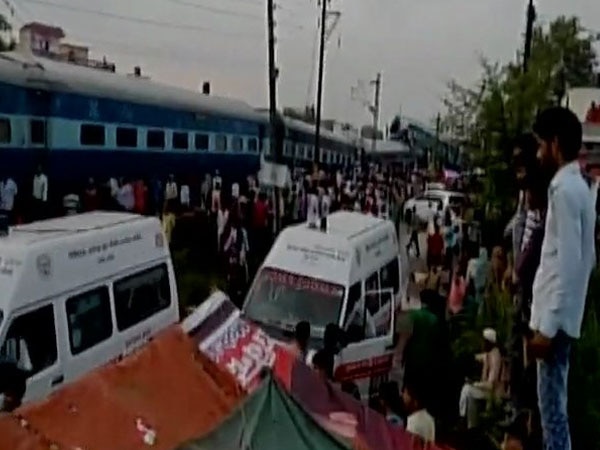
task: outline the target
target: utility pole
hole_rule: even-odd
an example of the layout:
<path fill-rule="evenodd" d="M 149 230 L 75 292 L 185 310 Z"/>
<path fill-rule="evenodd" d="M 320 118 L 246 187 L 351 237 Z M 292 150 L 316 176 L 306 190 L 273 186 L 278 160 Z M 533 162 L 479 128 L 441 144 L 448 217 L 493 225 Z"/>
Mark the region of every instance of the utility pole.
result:
<path fill-rule="evenodd" d="M 275 32 L 274 9 L 275 9 L 274 0 L 267 0 L 267 15 L 268 37 L 268 71 L 269 93 L 270 140 L 270 145 L 271 153 L 275 158 L 274 160 L 277 166 L 281 160 L 281 149 L 278 144 L 278 134 L 277 130 L 279 125 L 277 109 L 276 84 L 278 76 L 278 70 L 276 66 L 275 55 Z M 277 233 L 280 228 L 280 213 L 279 209 L 280 203 L 279 199 L 280 193 L 279 187 L 275 184 L 274 188 L 275 200 L 274 210 L 275 214 L 275 232 Z"/>
<path fill-rule="evenodd" d="M 319 56 L 318 73 L 317 100 L 315 132 L 315 142 L 314 163 L 318 165 L 320 158 L 320 141 L 321 123 L 322 107 L 323 85 L 324 67 L 326 36 L 327 4 L 329 0 L 320 0 L 322 8 L 321 10 L 320 29 L 320 39 Z"/>
<path fill-rule="evenodd" d="M 436 142 L 434 154 L 432 160 L 433 158 L 433 165 L 437 171 L 438 167 L 438 162 L 440 150 L 440 144 L 441 122 L 441 115 L 438 111 L 438 113 L 436 117 L 436 128 L 435 132 L 436 138 Z"/>
<path fill-rule="evenodd" d="M 536 12 L 533 0 L 529 0 L 526 17 L 527 19 L 526 28 L 523 57 L 523 74 L 527 73 L 528 69 L 529 60 L 531 56 L 532 43 L 533 37 L 533 29 L 536 18 Z"/>
<path fill-rule="evenodd" d="M 536 12 L 533 0 L 529 0 L 526 15 L 526 28 L 525 32 L 523 53 L 522 70 L 522 74 L 525 75 L 528 71 L 532 48 L 533 30 L 536 17 Z M 524 126 L 523 125 L 524 107 L 521 96 L 518 103 L 517 116 L 517 127 L 519 134 Z M 523 82 L 521 84 L 520 90 L 524 89 Z"/>
<path fill-rule="evenodd" d="M 377 134 L 379 125 L 380 105 L 381 79 L 381 73 L 378 73 L 375 80 L 371 82 L 375 87 L 374 101 L 372 109 L 373 117 L 373 127 L 374 137 L 372 141 L 372 151 L 375 152 L 377 145 Z"/>

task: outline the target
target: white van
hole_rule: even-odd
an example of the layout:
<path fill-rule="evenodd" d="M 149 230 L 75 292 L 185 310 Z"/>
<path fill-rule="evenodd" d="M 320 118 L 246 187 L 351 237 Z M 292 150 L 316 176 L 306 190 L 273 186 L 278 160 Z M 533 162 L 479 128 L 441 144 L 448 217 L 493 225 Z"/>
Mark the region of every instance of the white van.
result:
<path fill-rule="evenodd" d="M 282 231 L 259 270 L 246 299 L 243 310 L 245 317 L 263 326 L 266 331 L 290 333 L 299 321 L 308 321 L 311 325 L 315 348 L 320 347 L 326 325 L 335 323 L 345 332 L 347 345 L 338 355 L 335 374 L 337 381 L 355 381 L 364 393 L 372 377 L 387 374 L 391 368 L 394 337 L 394 315 L 405 294 L 406 283 L 402 279 L 399 244 L 393 222 L 354 212 L 337 212 L 328 216 L 326 232 L 303 224 L 289 227 Z"/>
<path fill-rule="evenodd" d="M 429 222 L 439 210 L 443 215 L 449 208 L 463 208 L 466 200 L 465 195 L 461 193 L 444 190 L 431 189 L 433 190 L 427 190 L 422 194 L 406 201 L 403 213 L 406 218 L 409 211 L 415 209 L 416 218 L 423 222 Z"/>
<path fill-rule="evenodd" d="M 140 346 L 159 331 L 179 320 L 177 291 L 170 253 L 158 219 L 122 213 L 95 212 L 44 221 L 13 227 L 0 240 L 0 355 L 3 360 L 13 361 L 29 373 L 25 401 L 38 399 L 96 367 L 127 354 Z"/>

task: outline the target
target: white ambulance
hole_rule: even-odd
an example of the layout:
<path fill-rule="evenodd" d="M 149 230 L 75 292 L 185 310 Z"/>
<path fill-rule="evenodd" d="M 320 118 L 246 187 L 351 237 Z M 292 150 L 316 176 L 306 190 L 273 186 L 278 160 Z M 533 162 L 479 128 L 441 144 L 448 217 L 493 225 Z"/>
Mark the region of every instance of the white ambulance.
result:
<path fill-rule="evenodd" d="M 0 237 L 0 358 L 14 362 L 28 374 L 26 400 L 38 399 L 96 367 L 122 356 L 139 347 L 159 331 L 179 320 L 176 284 L 170 254 L 158 219 L 122 213 L 95 212 L 44 221 L 13 227 Z"/>
<path fill-rule="evenodd" d="M 406 284 L 402 278 L 400 250 L 396 231 L 393 222 L 354 212 L 338 212 L 327 216 L 325 230 L 304 224 L 289 227 L 282 231 L 259 270 L 246 299 L 243 310 L 245 317 L 259 324 L 274 337 L 288 335 L 299 321 L 308 321 L 311 325 L 314 349 L 319 350 L 327 324 L 336 324 L 344 331 L 346 344 L 336 359 L 335 379 L 339 381 L 353 381 L 360 387 L 362 395 L 373 394 L 378 382 L 385 379 L 392 367 L 394 346 L 394 325 L 395 313 L 402 303 Z"/>

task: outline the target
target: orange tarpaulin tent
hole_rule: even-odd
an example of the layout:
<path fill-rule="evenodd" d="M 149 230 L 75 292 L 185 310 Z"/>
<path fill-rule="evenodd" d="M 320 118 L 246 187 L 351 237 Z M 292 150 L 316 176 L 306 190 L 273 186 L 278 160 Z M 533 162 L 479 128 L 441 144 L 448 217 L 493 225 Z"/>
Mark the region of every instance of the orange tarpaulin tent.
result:
<path fill-rule="evenodd" d="M 4 414 L 0 416 L 0 448 L 14 450 L 53 450 L 50 443 L 44 437 L 21 425 L 19 419 L 12 415 Z"/>
<path fill-rule="evenodd" d="M 177 326 L 158 337 L 140 351 L 118 363 L 112 364 L 95 371 L 74 384 L 67 386 L 43 402 L 24 406 L 15 413 L 29 424 L 30 428 L 50 441 L 58 444 L 59 448 L 94 450 L 121 449 L 131 450 L 152 448 L 159 450 L 170 450 L 185 441 L 205 434 L 217 426 L 238 404 L 244 395 L 233 377 L 219 369 L 210 361 L 199 353 L 189 339 Z M 0 432 L 0 448 L 15 448 L 6 444 Z"/>

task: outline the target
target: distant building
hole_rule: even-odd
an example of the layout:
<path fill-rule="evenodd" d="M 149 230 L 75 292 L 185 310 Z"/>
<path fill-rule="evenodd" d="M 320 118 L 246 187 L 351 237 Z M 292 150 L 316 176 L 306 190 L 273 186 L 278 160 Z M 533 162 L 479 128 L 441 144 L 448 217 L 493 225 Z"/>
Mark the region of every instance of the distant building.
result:
<path fill-rule="evenodd" d="M 60 43 L 59 46 L 58 55 L 68 61 L 74 63 L 81 62 L 89 60 L 89 48 L 85 46 L 78 45 L 67 43 Z"/>
<path fill-rule="evenodd" d="M 567 107 L 574 112 L 582 123 L 583 131 L 583 145 L 582 158 L 588 166 L 596 172 L 600 172 L 600 88 L 590 87 L 570 88 L 563 99 L 563 106 Z"/>
<path fill-rule="evenodd" d="M 116 68 L 114 63 L 107 61 L 105 57 L 101 60 L 89 59 L 89 47 L 65 42 L 62 40 L 67 36 L 62 28 L 38 22 L 31 22 L 23 26 L 19 31 L 19 41 L 17 47 L 19 51 L 31 52 L 37 56 L 45 57 L 50 59 L 67 62 L 92 68 L 110 71 L 114 72 Z"/>
<path fill-rule="evenodd" d="M 59 53 L 61 41 L 65 36 L 65 34 L 62 28 L 49 25 L 37 22 L 32 22 L 23 26 L 19 32 L 19 48 L 29 50 L 35 53 L 39 52 L 54 53 Z"/>

